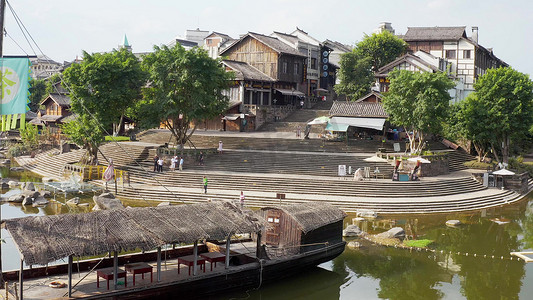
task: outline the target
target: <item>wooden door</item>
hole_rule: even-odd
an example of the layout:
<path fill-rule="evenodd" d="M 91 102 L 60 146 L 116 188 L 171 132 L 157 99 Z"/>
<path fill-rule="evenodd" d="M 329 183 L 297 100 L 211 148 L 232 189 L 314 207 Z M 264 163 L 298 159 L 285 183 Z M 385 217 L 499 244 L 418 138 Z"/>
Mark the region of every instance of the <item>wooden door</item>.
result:
<path fill-rule="evenodd" d="M 280 240 L 280 231 L 281 233 L 280 224 L 281 215 L 280 211 L 274 210 L 269 210 L 267 214 L 267 220 L 269 227 L 266 231 L 266 244 L 270 246 L 279 246 Z"/>

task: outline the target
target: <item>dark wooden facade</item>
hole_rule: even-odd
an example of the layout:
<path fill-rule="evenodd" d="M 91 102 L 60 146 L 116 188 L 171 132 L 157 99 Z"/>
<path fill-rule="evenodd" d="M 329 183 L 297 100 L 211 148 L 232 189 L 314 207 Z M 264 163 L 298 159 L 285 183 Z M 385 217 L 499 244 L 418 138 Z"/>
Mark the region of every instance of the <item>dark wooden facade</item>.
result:
<path fill-rule="evenodd" d="M 246 36 L 237 43 L 224 51 L 223 55 L 230 60 L 245 62 L 252 66 L 263 73 L 279 82 L 289 83 L 292 87 L 296 88 L 295 84 L 303 82 L 305 56 L 299 55 L 292 55 L 288 53 L 284 53 L 269 46 L 254 37 L 256 35 L 266 39 L 273 39 L 273 38 L 255 34 Z M 288 85 L 282 84 L 285 89 Z"/>
<path fill-rule="evenodd" d="M 332 244 L 336 244 L 342 242 L 343 221 L 342 220 L 319 227 L 306 233 L 302 231 L 297 221 L 290 215 L 281 209 L 275 208 L 265 208 L 260 212 L 267 222 L 268 226 L 262 234 L 262 243 L 275 248 L 285 248 L 285 253 L 289 254 L 304 253 L 313 250 L 323 248 L 325 243 Z"/>

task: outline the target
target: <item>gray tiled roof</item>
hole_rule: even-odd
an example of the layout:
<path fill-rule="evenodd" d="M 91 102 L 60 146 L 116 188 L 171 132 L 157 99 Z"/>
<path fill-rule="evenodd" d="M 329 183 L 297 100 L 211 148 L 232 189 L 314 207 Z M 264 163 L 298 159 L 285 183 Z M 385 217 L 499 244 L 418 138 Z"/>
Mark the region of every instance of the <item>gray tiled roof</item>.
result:
<path fill-rule="evenodd" d="M 65 94 L 60 94 L 52 93 L 48 96 L 50 97 L 59 105 L 63 107 L 68 106 L 70 106 L 71 102 L 71 101 L 69 96 Z"/>
<path fill-rule="evenodd" d="M 370 117 L 387 118 L 388 115 L 385 111 L 381 103 L 365 102 L 334 101 L 329 113 L 330 116 L 345 117 Z"/>
<path fill-rule="evenodd" d="M 256 39 L 281 54 L 288 54 L 297 56 L 306 57 L 305 55 L 301 54 L 298 50 L 293 48 L 281 41 L 274 37 L 267 36 L 260 34 L 249 32 L 248 35 Z"/>
<path fill-rule="evenodd" d="M 407 53 L 388 64 L 380 68 L 375 76 L 378 77 L 387 76 L 390 71 L 397 66 L 404 62 L 409 62 L 409 58 L 410 58 L 431 69 L 435 72 L 438 72 L 439 70 L 438 68 L 428 63 L 419 57 L 413 54 L 409 53 Z"/>
<path fill-rule="evenodd" d="M 252 66 L 245 62 L 234 61 L 230 60 L 223 60 L 222 62 L 227 66 L 232 69 L 235 73 L 235 80 L 250 80 L 259 81 L 272 82 L 276 80 L 268 76 Z"/>
<path fill-rule="evenodd" d="M 406 41 L 419 41 L 442 40 L 458 40 L 463 37 L 467 38 L 464 25 L 459 27 L 409 27 L 406 33 L 403 38 Z"/>
<path fill-rule="evenodd" d="M 281 37 L 294 45 L 298 42 L 299 38 L 296 36 L 289 34 L 273 31 L 273 35 L 277 35 L 281 36 Z"/>
<path fill-rule="evenodd" d="M 51 100 L 55 102 L 59 105 L 63 107 L 70 107 L 71 102 L 70 97 L 66 94 L 51 93 L 39 104 L 43 105 L 42 104 L 47 101 L 48 98 L 53 99 Z"/>

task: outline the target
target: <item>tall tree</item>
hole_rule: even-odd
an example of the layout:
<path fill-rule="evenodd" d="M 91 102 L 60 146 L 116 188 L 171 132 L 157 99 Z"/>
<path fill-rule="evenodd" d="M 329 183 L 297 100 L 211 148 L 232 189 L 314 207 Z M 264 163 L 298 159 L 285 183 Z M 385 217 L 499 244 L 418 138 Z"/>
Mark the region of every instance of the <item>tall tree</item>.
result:
<path fill-rule="evenodd" d="M 83 61 L 79 64 L 74 64 L 64 71 L 64 78 L 71 92 L 71 110 L 78 115 L 88 113 L 85 108 L 98 119 L 98 120 L 106 129 L 113 125 L 113 134 L 117 135 L 122 127 L 123 119 L 128 108 L 133 106 L 141 97 L 141 88 L 145 83 L 146 77 L 137 58 L 125 48 L 111 52 L 90 54 L 84 51 Z"/>
<path fill-rule="evenodd" d="M 455 86 L 454 82 L 448 78 L 446 74 L 442 72 L 434 73 L 425 72 L 423 73 L 404 70 L 396 70 L 389 74 L 390 82 L 389 91 L 383 95 L 383 104 L 385 109 L 389 115 L 389 119 L 391 123 L 405 128 L 408 133 L 411 153 L 419 153 L 423 148 L 426 134 L 436 134 L 441 132 L 442 126 L 446 119 L 449 106 L 450 96 L 448 91 Z"/>
<path fill-rule="evenodd" d="M 393 61 L 399 56 L 404 54 L 408 49 L 408 44 L 388 31 L 384 31 L 380 33 L 373 33 L 371 36 L 365 35 L 362 41 L 357 44 L 355 51 L 361 55 L 370 58 L 373 72 L 377 72 L 380 68 Z"/>
<path fill-rule="evenodd" d="M 340 83 L 334 86 L 336 93 L 342 95 L 346 95 L 347 98 L 351 100 L 356 100 L 368 93 L 370 90 L 371 85 L 374 79 L 373 73 L 371 70 L 371 61 L 369 57 L 362 56 L 354 51 L 343 54 L 341 57 L 340 64 L 339 77 Z"/>
<path fill-rule="evenodd" d="M 484 114 L 475 120 L 487 124 L 483 127 L 485 135 L 491 135 L 494 141 L 492 144 L 493 153 L 502 152 L 502 162 L 508 163 L 510 146 L 511 142 L 523 138 L 529 131 L 533 124 L 533 83 L 527 74 L 524 74 L 515 70 L 510 67 L 502 67 L 495 69 L 488 69 L 486 74 L 479 77 L 474 85 L 475 91 L 472 96 L 475 102 L 475 108 Z M 500 161 L 499 156 L 495 157 Z"/>
<path fill-rule="evenodd" d="M 345 53 L 341 57 L 339 75 L 340 83 L 335 86 L 336 93 L 344 94 L 350 99 L 355 100 L 369 92 L 374 79 L 373 74 L 382 67 L 406 52 L 408 48 L 406 42 L 387 31 L 379 33 L 375 33 L 370 36 L 365 34 L 363 40 L 356 45 L 352 52 Z"/>
<path fill-rule="evenodd" d="M 191 122 L 209 119 L 218 116 L 228 107 L 228 99 L 222 92 L 230 86 L 233 74 L 225 71 L 219 60 L 215 60 L 209 57 L 206 51 L 196 47 L 190 50 L 185 50 L 179 43 L 174 46 L 170 48 L 166 46 L 154 47 L 154 52 L 145 56 L 143 60 L 143 67 L 149 74 L 149 86 L 144 89 L 144 99 L 140 106 L 139 118 L 142 127 L 147 128 L 157 127 L 162 123 L 170 130 L 177 144 L 183 145 L 195 131 L 196 125 L 189 131 Z"/>
<path fill-rule="evenodd" d="M 47 83 L 43 80 L 33 79 L 33 77 L 30 81 L 30 86 L 29 90 L 30 94 L 29 97 L 29 101 L 30 101 L 28 105 L 30 109 L 30 111 L 36 112 L 39 108 L 39 106 L 46 94 L 46 89 Z"/>
<path fill-rule="evenodd" d="M 470 141 L 478 155 L 478 161 L 483 161 L 489 152 L 489 150 L 494 141 L 493 136 L 489 129 L 495 124 L 491 124 L 488 116 L 488 112 L 484 107 L 480 105 L 479 100 L 475 94 L 470 94 L 466 99 L 452 106 L 452 112 L 450 113 L 446 128 L 445 136 L 450 139 L 455 140 L 465 140 Z"/>

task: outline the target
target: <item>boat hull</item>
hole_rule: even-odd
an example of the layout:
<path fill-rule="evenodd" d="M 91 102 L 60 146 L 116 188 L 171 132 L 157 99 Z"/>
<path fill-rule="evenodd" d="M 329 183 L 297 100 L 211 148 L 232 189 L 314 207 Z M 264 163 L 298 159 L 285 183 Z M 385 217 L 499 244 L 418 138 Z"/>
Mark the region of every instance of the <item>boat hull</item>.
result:
<path fill-rule="evenodd" d="M 178 297 L 182 299 L 190 299 L 205 298 L 210 295 L 224 293 L 237 290 L 243 290 L 259 288 L 263 284 L 279 280 L 286 277 L 302 272 L 302 270 L 312 267 L 335 258 L 343 252 L 345 247 L 345 241 L 325 248 L 281 259 L 263 260 L 239 266 L 233 266 L 229 269 L 215 273 L 195 276 L 188 279 L 171 282 L 159 283 L 134 289 L 129 289 L 88 297 L 86 299 L 146 299 L 150 298 L 165 299 L 175 299 Z"/>

